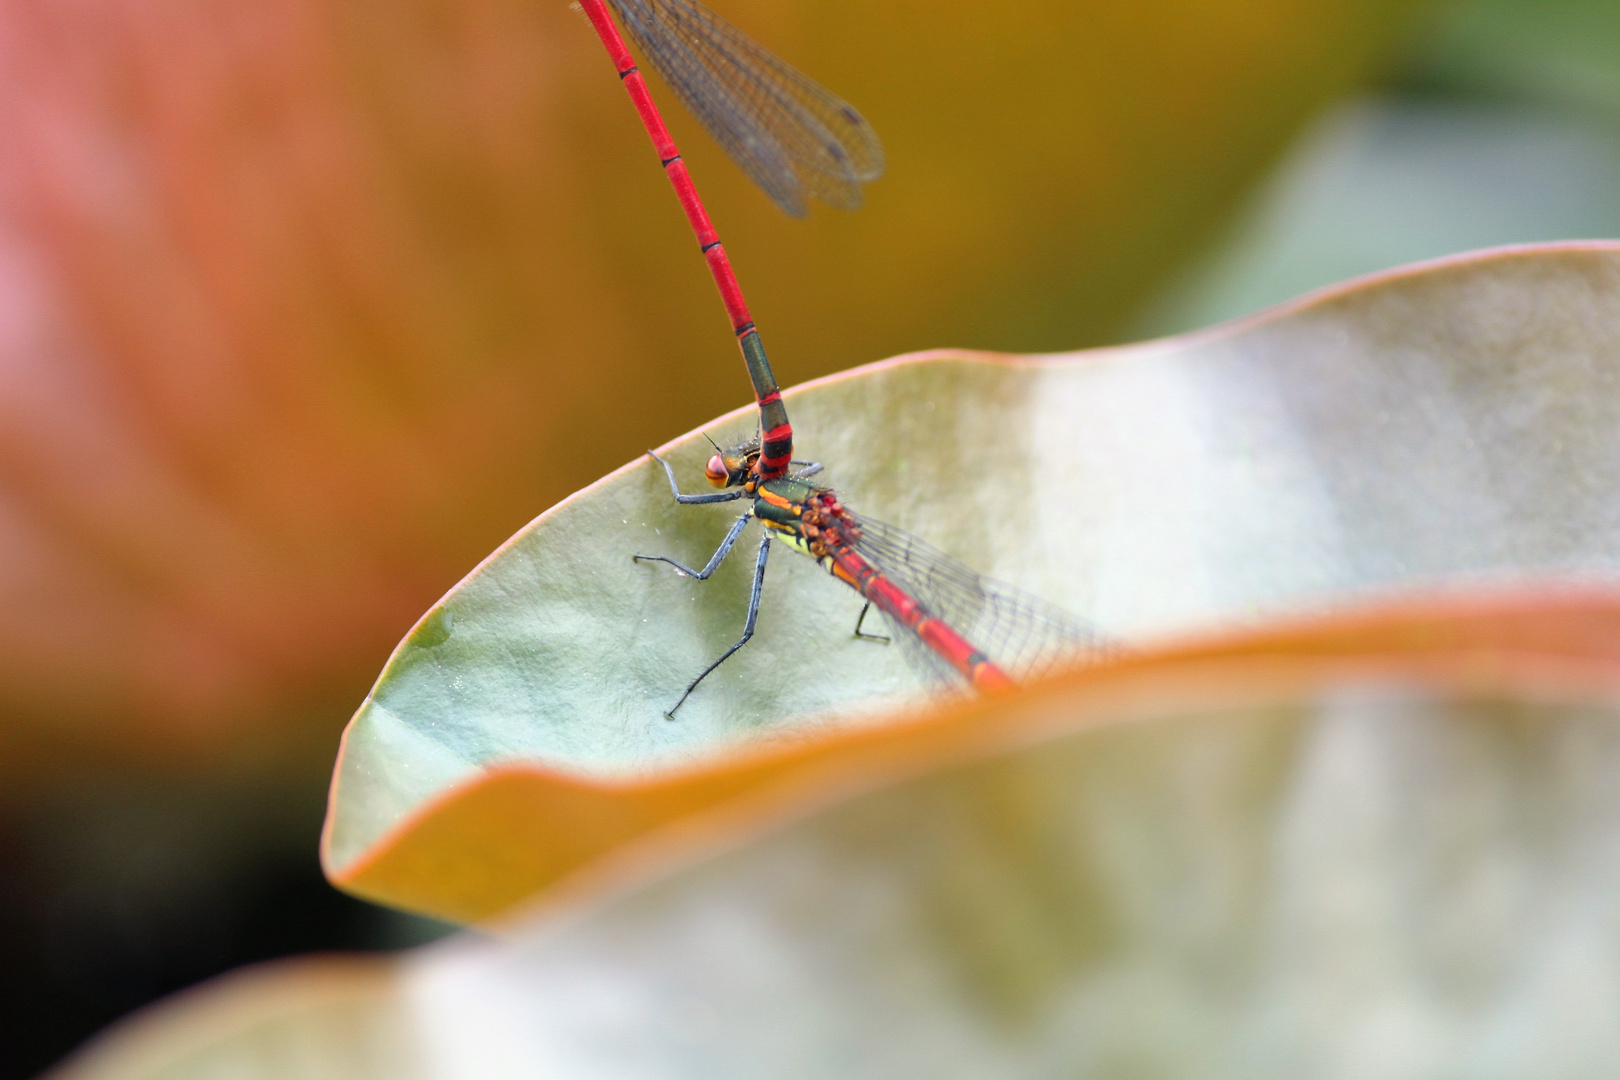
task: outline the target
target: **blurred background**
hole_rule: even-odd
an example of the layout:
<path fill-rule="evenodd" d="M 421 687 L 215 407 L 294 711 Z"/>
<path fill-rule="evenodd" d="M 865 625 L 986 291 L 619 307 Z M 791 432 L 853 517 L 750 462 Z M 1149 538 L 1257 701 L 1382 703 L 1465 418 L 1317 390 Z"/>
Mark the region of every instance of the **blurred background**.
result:
<path fill-rule="evenodd" d="M 0 1078 L 31 1076 L 129 1009 L 235 965 L 295 951 L 404 947 L 444 928 L 342 897 L 320 878 L 315 845 L 337 736 L 395 643 L 436 597 L 533 515 L 635 455 L 750 398 L 720 306 L 644 137 L 587 24 L 561 0 L 0 0 L 0 738 Z M 713 7 L 862 109 L 886 141 L 890 167 L 861 212 L 785 220 L 681 114 L 670 119 L 732 254 L 784 385 L 901 352 L 939 346 L 1055 352 L 1206 326 L 1354 274 L 1495 243 L 1620 235 L 1620 7 L 1611 0 L 1031 0 L 1008 9 L 960 0 L 714 0 Z"/>

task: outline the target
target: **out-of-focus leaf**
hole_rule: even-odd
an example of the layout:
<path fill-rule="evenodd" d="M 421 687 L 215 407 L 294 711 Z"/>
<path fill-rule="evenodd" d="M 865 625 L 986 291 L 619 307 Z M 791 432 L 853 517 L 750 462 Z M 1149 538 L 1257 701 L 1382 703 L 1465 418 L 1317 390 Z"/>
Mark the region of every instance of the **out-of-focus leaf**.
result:
<path fill-rule="evenodd" d="M 1227 329 L 1104 352 L 1038 359 L 945 353 L 896 361 L 798 389 L 788 396 L 803 452 L 827 461 L 829 478 L 853 508 L 904 525 L 976 566 L 1077 610 L 1132 645 L 1421 590 L 1477 591 L 1528 578 L 1615 584 L 1620 563 L 1620 404 L 1614 359 L 1620 346 L 1620 245 L 1571 245 L 1490 253 L 1363 281 Z M 805 749 L 856 737 L 873 705 L 915 693 L 895 651 L 850 638 L 859 599 L 803 558 L 776 555 L 757 635 L 668 722 L 662 715 L 688 677 L 737 636 L 746 602 L 747 555 L 705 584 L 629 560 L 634 551 L 706 556 L 734 517 L 727 508 L 673 506 L 661 471 L 643 459 L 536 519 L 432 609 L 397 651 L 349 728 L 336 772 L 324 851 L 330 877 L 361 894 L 455 919 L 485 916 L 658 823 L 745 790 Z M 705 444 L 695 433 L 668 448 L 687 478 L 698 477 Z M 716 437 L 752 429 L 744 411 L 713 427 Z"/>
<path fill-rule="evenodd" d="M 1388 1076 L 1595 1077 L 1620 1069 L 1620 925 L 1612 904 L 1620 861 L 1620 613 L 1612 600 L 1571 621 L 1567 604 L 1478 610 L 1470 621 L 1421 614 L 1317 635 L 1277 635 L 1273 647 L 1100 671 L 961 706 L 953 721 L 963 740 L 881 763 L 855 759 L 779 781 L 653 842 L 618 865 L 611 894 L 579 909 L 533 913 L 497 939 L 465 939 L 428 947 L 398 967 L 392 992 L 371 999 L 357 1030 L 398 1032 L 384 1057 L 364 1038 L 336 1052 L 309 1036 L 330 1018 L 276 1004 L 270 1025 L 241 1020 L 186 1034 L 118 1074 L 65 1068 L 54 1080 L 269 1077 L 299 1047 L 307 1075 L 380 1079 L 402 1054 L 432 1078 L 760 1077 L 1095 1077 L 1385 1080 Z M 191 1064 L 225 1059 L 235 1071 Z"/>
<path fill-rule="evenodd" d="M 1380 96 L 1341 106 L 1322 116 L 1294 147 L 1244 211 L 1227 224 L 1227 240 L 1194 261 L 1139 314 L 1138 337 L 1158 336 L 1214 325 L 1339 281 L 1403 264 L 1499 245 L 1620 236 L 1620 125 L 1512 102 L 1449 98 Z"/>
<path fill-rule="evenodd" d="M 401 629 L 471 563 L 540 508 L 747 392 L 731 339 L 675 203 L 599 45 L 564 0 L 422 0 L 343 4 L 319 0 L 21 0 L 0 10 L 0 402 L 0 708 L 0 765 L 8 785 L 45 776 L 43 754 L 176 768 L 203 750 L 243 757 L 326 749 L 334 709 L 347 709 Z M 960 0 L 730 2 L 722 12 L 861 107 L 886 139 L 890 168 L 862 213 L 784 221 L 681 116 L 672 114 L 788 383 L 905 349 L 941 344 L 1056 349 L 1099 338 L 1204 233 L 1305 118 L 1357 79 L 1398 34 L 1409 0 L 1164 0 L 1135 4 L 1039 0 L 1004 8 Z"/>
<path fill-rule="evenodd" d="M 85 1080 L 181 1080 L 276 1078 L 280 1080 L 338 1080 L 371 1076 L 408 1080 L 436 1075 L 413 1042 L 408 1006 L 399 997 L 398 966 L 388 961 L 351 958 L 306 958 L 243 969 L 149 1007 L 92 1041 L 53 1075 Z"/>
<path fill-rule="evenodd" d="M 1467 0 L 1437 7 L 1421 33 L 1407 46 L 1410 57 L 1402 80 L 1410 90 L 1450 96 L 1471 96 L 1486 100 L 1512 100 L 1620 119 L 1620 60 L 1612 46 L 1620 32 L 1620 9 L 1605 0 Z"/>
<path fill-rule="evenodd" d="M 1430 7 L 1376 94 L 1323 113 L 1293 145 L 1263 186 L 1246 198 L 1247 207 L 1222 226 L 1223 240 L 1189 264 L 1136 314 L 1131 336 L 1157 336 L 1212 325 L 1325 285 L 1398 265 L 1503 244 L 1620 236 L 1620 31 L 1620 5 L 1608 0 L 1450 0 Z"/>

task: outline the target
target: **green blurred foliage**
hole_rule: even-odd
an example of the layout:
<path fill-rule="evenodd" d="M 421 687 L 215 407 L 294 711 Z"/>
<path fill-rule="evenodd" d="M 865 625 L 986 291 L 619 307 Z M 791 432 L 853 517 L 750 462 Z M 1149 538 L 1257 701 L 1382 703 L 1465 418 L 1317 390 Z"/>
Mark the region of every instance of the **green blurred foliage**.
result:
<path fill-rule="evenodd" d="M 1313 288 L 1400 264 L 1498 244 L 1620 236 L 1620 5 L 1602 0 L 1467 0 L 1434 8 L 1378 92 L 1327 112 L 1301 139 L 1209 250 L 1194 261 L 1138 313 L 1129 337 L 1181 332 L 1263 308 Z"/>
<path fill-rule="evenodd" d="M 1432 24 L 1413 42 L 1401 82 L 1406 89 L 1516 102 L 1536 103 L 1568 110 L 1586 110 L 1620 124 L 1620 5 L 1604 0 L 1468 0 L 1440 9 Z"/>

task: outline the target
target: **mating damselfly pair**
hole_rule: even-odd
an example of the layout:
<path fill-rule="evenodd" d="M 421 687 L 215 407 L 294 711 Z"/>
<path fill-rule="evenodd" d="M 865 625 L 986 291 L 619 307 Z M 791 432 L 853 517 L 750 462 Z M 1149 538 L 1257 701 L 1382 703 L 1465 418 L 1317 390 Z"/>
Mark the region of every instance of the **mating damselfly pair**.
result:
<path fill-rule="evenodd" d="M 721 146 L 785 212 L 802 216 L 810 195 L 846 209 L 860 205 L 862 184 L 878 177 L 884 166 L 881 144 L 860 113 L 692 0 L 578 0 L 615 64 L 692 226 L 732 322 L 760 408 L 760 435 L 738 446 L 717 448 L 704 473 L 719 493 L 683 494 L 670 464 L 661 458 L 674 498 L 683 505 L 752 500 L 704 567 L 693 568 L 668 555 L 634 555 L 637 561 L 667 563 L 689 578 L 707 580 L 753 520 L 764 525 L 742 636 L 689 683 L 665 716 L 672 716 L 706 677 L 752 638 L 772 539 L 813 558 L 867 601 L 855 623 L 856 637 L 889 641 L 861 630 L 866 614 L 875 606 L 916 665 L 943 681 L 998 691 L 1061 660 L 1101 657 L 1111 649 L 1091 627 L 1060 609 L 978 573 L 895 527 L 847 510 L 831 489 L 812 482 L 821 465 L 793 460 L 793 430 L 758 333 L 725 252 L 648 87 L 606 7 L 611 6 L 627 33 Z"/>

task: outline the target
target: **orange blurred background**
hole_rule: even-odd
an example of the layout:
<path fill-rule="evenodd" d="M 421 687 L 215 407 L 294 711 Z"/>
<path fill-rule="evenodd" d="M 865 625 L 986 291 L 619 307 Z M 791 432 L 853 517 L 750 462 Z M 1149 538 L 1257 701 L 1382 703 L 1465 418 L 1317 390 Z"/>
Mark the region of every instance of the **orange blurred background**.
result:
<path fill-rule="evenodd" d="M 585 20 L 562 3 L 27 0 L 7 4 L 5 270 L 1 543 L 0 694 L 9 716 L 0 758 L 9 786 L 100 761 L 122 768 L 211 769 L 221 755 L 320 761 L 394 642 L 430 602 L 528 518 L 641 451 L 749 399 L 723 314 L 642 132 Z M 1299 124 L 1370 71 L 1412 6 L 1395 0 L 1169 0 L 1132 6 L 1040 0 L 1001 10 L 974 3 L 730 2 L 719 9 L 861 108 L 885 138 L 890 167 L 861 212 L 784 219 L 672 105 L 672 121 L 736 263 L 784 385 L 906 350 L 948 345 L 1029 351 L 1107 342 L 1158 280 L 1203 239 Z"/>
<path fill-rule="evenodd" d="M 154 995 L 251 957 L 312 947 L 386 944 L 428 932 L 335 897 L 315 874 L 314 839 L 336 737 L 394 644 L 433 600 L 527 519 L 640 452 L 750 399 L 714 289 L 634 115 L 586 22 L 563 1 L 2 0 L 0 21 L 0 552 L 0 926 L 7 1023 L 37 1036 L 0 1076 L 29 1075 L 98 1024 Z M 957 0 L 714 0 L 715 9 L 860 108 L 884 139 L 890 166 L 861 211 L 786 220 L 654 85 L 736 265 L 784 386 L 902 351 L 951 345 L 1017 351 L 1066 350 L 1118 340 L 1221 230 L 1301 129 L 1351 91 L 1417 70 L 1435 14 L 1411 0 L 1036 0 L 1004 7 Z"/>

